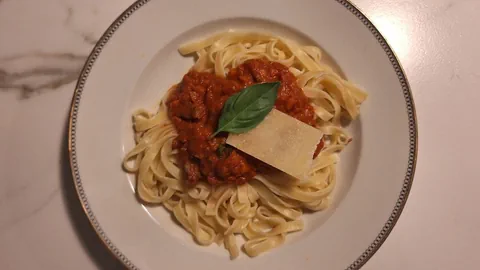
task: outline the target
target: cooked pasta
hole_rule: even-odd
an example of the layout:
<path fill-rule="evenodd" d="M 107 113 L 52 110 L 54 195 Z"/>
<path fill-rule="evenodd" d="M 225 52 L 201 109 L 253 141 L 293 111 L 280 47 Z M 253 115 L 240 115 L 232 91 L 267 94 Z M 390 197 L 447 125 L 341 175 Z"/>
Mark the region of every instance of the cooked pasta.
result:
<path fill-rule="evenodd" d="M 323 131 L 325 144 L 323 148 L 315 158 L 308 174 L 308 180 L 299 181 L 280 172 L 257 174 L 253 179 L 242 185 L 229 184 L 212 185 L 202 180 L 193 186 L 186 185 L 181 163 L 178 157 L 178 151 L 173 145 L 178 133 L 170 118 L 166 103 L 169 94 L 162 100 L 156 113 L 140 110 L 133 113 L 136 146 L 125 157 L 123 163 L 125 170 L 136 175 L 136 192 L 143 201 L 155 204 L 163 204 L 192 236 L 199 245 L 207 246 L 213 243 L 223 244 L 233 259 L 240 254 L 239 244 L 244 238 L 243 249 L 246 254 L 253 257 L 270 250 L 284 243 L 287 234 L 303 230 L 302 211 L 306 209 L 316 211 L 328 208 L 331 199 L 330 195 L 335 186 L 337 156 L 352 139 L 341 125 L 341 118 L 355 119 L 359 113 L 359 105 L 368 97 L 364 91 L 339 76 L 327 65 L 322 62 L 322 52 L 318 47 L 300 45 L 294 41 L 272 35 L 259 33 L 230 31 L 181 46 L 179 50 L 182 55 L 194 53 L 197 59 L 192 69 L 199 72 L 213 73 L 218 77 L 226 77 L 230 70 L 251 59 L 265 59 L 285 65 L 296 77 L 297 83 L 307 97 L 315 112 L 315 127 Z M 175 91 L 175 85 L 168 92 Z"/>

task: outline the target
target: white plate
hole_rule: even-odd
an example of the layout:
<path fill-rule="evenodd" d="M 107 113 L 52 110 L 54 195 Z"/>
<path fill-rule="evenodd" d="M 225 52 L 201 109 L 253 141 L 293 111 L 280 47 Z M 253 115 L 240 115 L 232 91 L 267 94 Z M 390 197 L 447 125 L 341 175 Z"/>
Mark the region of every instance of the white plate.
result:
<path fill-rule="evenodd" d="M 417 146 L 417 131 L 413 101 L 406 78 L 395 56 L 381 35 L 362 13 L 347 1 L 261 1 L 255 0 L 194 2 L 185 0 L 169 1 L 140 0 L 135 3 L 110 26 L 92 52 L 80 76 L 72 104 L 69 139 L 70 157 L 76 187 L 83 207 L 95 230 L 108 248 L 128 267 L 134 269 L 293 269 L 358 269 L 370 258 L 385 240 L 398 218 L 406 201 L 413 177 Z M 144 107 L 154 109 L 157 102 L 171 85 L 179 81 L 194 61 L 179 55 L 177 49 L 180 43 L 230 28 L 267 31 L 305 42 L 317 44 L 330 55 L 350 80 L 364 87 L 370 95 L 362 106 L 360 117 L 350 128 L 355 140 L 341 155 L 338 183 L 334 196 L 333 204 L 328 210 L 306 216 L 306 230 L 288 236 L 284 245 L 268 253 L 253 259 L 243 256 L 231 262 L 225 250 L 214 245 L 207 248 L 195 245 L 190 235 L 172 221 L 171 217 L 162 207 L 147 208 L 138 203 L 132 188 L 133 178 L 121 170 L 121 158 L 133 145 L 133 132 L 130 127 L 132 110 Z"/>

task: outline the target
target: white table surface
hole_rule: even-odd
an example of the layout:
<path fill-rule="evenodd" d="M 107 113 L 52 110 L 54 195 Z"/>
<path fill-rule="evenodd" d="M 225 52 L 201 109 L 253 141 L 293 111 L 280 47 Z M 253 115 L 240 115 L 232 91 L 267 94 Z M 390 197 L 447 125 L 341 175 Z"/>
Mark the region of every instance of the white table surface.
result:
<path fill-rule="evenodd" d="M 98 38 L 119 13 L 131 4 L 133 0 L 0 0 L 0 269 L 121 269 L 122 267 L 101 244 L 88 222 L 77 199 L 72 183 L 66 150 L 66 136 L 67 114 L 78 74 L 88 54 Z M 381 248 L 363 269 L 480 269 L 480 158 L 480 121 L 474 118 L 480 105 L 480 16 L 480 0 L 354 0 L 355 4 L 369 17 L 385 36 L 398 55 L 410 81 L 416 105 L 419 127 L 419 154 L 414 184 L 404 212 L 390 236 Z"/>

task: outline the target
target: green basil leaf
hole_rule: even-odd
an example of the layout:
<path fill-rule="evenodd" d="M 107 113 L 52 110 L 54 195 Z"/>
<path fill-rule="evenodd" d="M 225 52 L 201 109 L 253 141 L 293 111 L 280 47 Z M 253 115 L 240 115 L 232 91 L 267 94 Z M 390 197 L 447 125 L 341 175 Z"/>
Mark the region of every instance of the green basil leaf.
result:
<path fill-rule="evenodd" d="M 246 132 L 256 127 L 267 115 L 273 109 L 276 99 L 280 82 L 275 82 L 271 83 L 264 83 L 252 85 L 229 97 L 224 106 L 219 121 L 217 130 L 211 137 L 215 136 L 220 132 L 228 132 L 237 134 Z"/>
<path fill-rule="evenodd" d="M 225 144 L 220 144 L 217 149 L 217 155 L 219 156 L 223 156 L 224 153 L 226 148 Z"/>

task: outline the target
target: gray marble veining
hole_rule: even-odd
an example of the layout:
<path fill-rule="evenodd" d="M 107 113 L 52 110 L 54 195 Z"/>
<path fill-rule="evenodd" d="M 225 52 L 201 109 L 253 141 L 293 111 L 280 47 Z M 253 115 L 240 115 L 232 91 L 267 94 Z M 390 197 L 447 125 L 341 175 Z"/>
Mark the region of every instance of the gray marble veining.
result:
<path fill-rule="evenodd" d="M 61 143 L 66 137 L 65 128 L 68 116 L 68 109 L 78 76 L 95 43 L 108 26 L 133 0 L 0 0 L 0 269 L 121 269 L 120 265 L 101 244 L 85 216 L 76 196 L 72 183 L 65 143 Z M 26 261 L 21 254 L 30 254 Z M 50 260 L 49 255 L 55 256 L 57 260 Z"/>
<path fill-rule="evenodd" d="M 94 36 L 93 32 L 82 30 L 77 28 L 73 23 L 73 18 L 75 15 L 75 11 L 73 7 L 66 4 L 65 3 L 66 7 L 67 15 L 63 23 L 67 27 L 77 34 L 82 38 L 84 42 L 91 45 L 95 45 L 98 40 L 99 39 Z"/>
<path fill-rule="evenodd" d="M 45 92 L 55 90 L 76 80 L 91 49 L 96 43 L 102 29 L 92 28 L 93 25 L 85 24 L 87 20 L 94 21 L 97 15 L 98 10 L 94 2 L 79 6 L 76 2 L 65 0 L 55 2 L 57 11 L 52 14 L 50 26 L 46 27 L 45 34 L 41 33 L 42 29 L 39 29 L 39 37 L 48 41 L 59 44 L 76 42 L 76 47 L 85 49 L 66 48 L 61 50 L 52 49 L 51 45 L 43 48 L 35 48 L 35 44 L 28 45 L 28 43 L 18 44 L 22 47 L 29 47 L 34 49 L 21 50 L 15 54 L 7 54 L 8 50 L 0 51 L 0 92 L 11 91 L 18 91 L 18 98 L 23 100 Z M 0 26 L 0 37 L 2 45 L 8 45 L 9 41 L 1 38 L 2 28 Z M 1 0 L 0 1 L 8 9 L 12 2 Z M 47 0 L 44 7 L 48 7 L 51 1 Z M 16 20 L 7 21 L 3 26 L 7 23 L 15 23 Z M 24 8 L 30 7 L 26 1 Z M 32 24 L 19 27 L 32 27 Z"/>
<path fill-rule="evenodd" d="M 0 0 L 0 270 L 35 269 L 123 269 L 120 263 L 112 257 L 92 229 L 73 187 L 66 151 L 66 124 L 75 81 L 93 45 L 109 25 L 133 0 Z M 480 26 L 480 0 L 350 0 L 365 12 L 387 39 L 400 58 L 414 92 L 420 130 L 418 163 L 414 186 L 403 214 L 391 235 L 378 252 L 362 269 L 479 269 L 480 218 L 475 207 L 479 202 L 478 160 L 480 129 L 473 118 L 480 103 L 478 60 L 480 39 L 476 32 L 476 26 Z"/>
<path fill-rule="evenodd" d="M 0 223 L 0 231 L 5 231 L 26 219 L 30 218 L 41 211 L 47 207 L 49 203 L 53 200 L 55 196 L 59 195 L 60 190 L 59 188 L 55 188 L 51 193 L 46 196 L 43 200 L 37 203 L 30 208 L 29 207 L 28 211 L 16 213 L 18 214 L 6 222 L 4 223 Z M 11 197 L 17 195 L 18 197 L 18 194 L 10 194 L 12 195 L 8 197 Z M 2 207 L 3 202 L 0 201 L 0 207 Z"/>
<path fill-rule="evenodd" d="M 42 91 L 58 89 L 60 87 L 76 80 L 85 60 L 88 55 L 78 55 L 71 53 L 32 53 L 28 54 L 13 56 L 0 59 L 0 90 L 7 90 L 14 89 L 20 91 L 20 98 L 26 98 L 30 97 L 35 93 L 41 93 Z M 11 70 L 15 66 L 19 66 L 18 70 Z"/>

